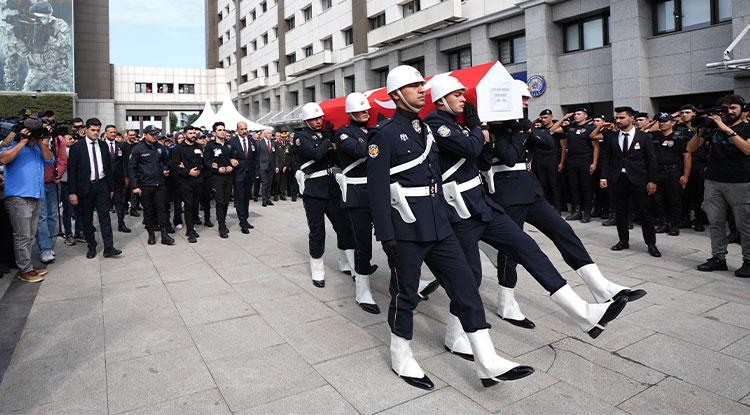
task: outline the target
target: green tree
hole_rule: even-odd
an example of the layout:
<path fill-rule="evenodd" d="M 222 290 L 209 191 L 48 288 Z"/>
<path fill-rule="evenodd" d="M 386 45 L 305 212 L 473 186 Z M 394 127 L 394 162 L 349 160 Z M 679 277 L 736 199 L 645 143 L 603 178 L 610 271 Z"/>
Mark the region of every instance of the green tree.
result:
<path fill-rule="evenodd" d="M 175 131 L 178 129 L 178 119 L 176 114 L 174 113 L 176 112 L 170 112 L 170 131 L 174 132 Z"/>

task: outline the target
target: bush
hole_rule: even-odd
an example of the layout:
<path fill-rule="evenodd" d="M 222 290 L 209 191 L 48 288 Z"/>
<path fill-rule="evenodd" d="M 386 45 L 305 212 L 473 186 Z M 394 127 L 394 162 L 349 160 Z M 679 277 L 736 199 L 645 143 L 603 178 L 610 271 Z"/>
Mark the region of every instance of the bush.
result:
<path fill-rule="evenodd" d="M 0 117 L 5 118 L 13 116 L 35 114 L 50 109 L 55 112 L 55 119 L 59 121 L 66 120 L 70 120 L 73 116 L 73 109 L 74 103 L 73 96 L 69 95 L 56 94 L 24 95 L 0 95 Z"/>

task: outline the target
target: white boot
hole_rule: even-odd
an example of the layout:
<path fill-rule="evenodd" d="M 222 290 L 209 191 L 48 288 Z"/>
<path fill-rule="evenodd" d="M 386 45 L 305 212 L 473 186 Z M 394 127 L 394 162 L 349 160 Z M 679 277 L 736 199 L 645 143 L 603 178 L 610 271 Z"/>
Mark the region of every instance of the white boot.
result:
<path fill-rule="evenodd" d="M 629 301 L 633 301 L 647 294 L 644 290 L 631 290 L 630 288 L 616 284 L 605 278 L 595 263 L 590 263 L 576 270 L 577 273 L 588 287 L 597 302 L 602 303 L 611 300 L 618 295 L 625 295 L 629 297 Z"/>
<path fill-rule="evenodd" d="M 466 333 L 472 349 L 477 373 L 485 387 L 490 386 L 500 381 L 520 379 L 533 373 L 534 369 L 527 366 L 522 366 L 517 363 L 509 361 L 497 355 L 496 351 L 492 342 L 488 329 L 484 329 L 471 333 Z"/>
<path fill-rule="evenodd" d="M 425 280 L 419 279 L 418 294 L 421 300 L 427 300 L 429 295 L 435 291 L 439 287 L 439 283 L 436 279 L 434 280 Z"/>
<path fill-rule="evenodd" d="M 467 360 L 474 361 L 472 350 L 467 336 L 463 329 L 458 317 L 450 313 L 444 342 L 446 350 Z"/>
<path fill-rule="evenodd" d="M 346 250 L 341 250 L 340 248 L 338 257 L 339 267 L 340 271 L 346 274 L 351 275 L 354 268 L 352 264 L 354 263 L 354 249 Z"/>
<path fill-rule="evenodd" d="M 369 275 L 362 275 L 354 272 L 355 282 L 355 299 L 357 303 L 364 311 L 375 314 L 379 314 L 380 312 L 379 308 L 373 298 L 372 295 L 369 282 Z"/>
<path fill-rule="evenodd" d="M 390 347 L 393 371 L 411 385 L 425 389 L 432 389 L 434 386 L 429 378 L 425 374 L 414 358 L 410 345 L 410 341 L 391 333 L 391 340 Z"/>
<path fill-rule="evenodd" d="M 526 318 L 526 316 L 522 313 L 518 304 L 514 297 L 514 289 L 498 285 L 498 309 L 497 314 L 503 319 L 516 326 L 531 329 L 535 327 L 535 324 Z"/>
<path fill-rule="evenodd" d="M 627 302 L 627 297 L 620 297 L 617 301 L 600 304 L 591 304 L 587 303 L 576 294 L 570 286 L 567 284 L 551 295 L 551 299 L 562 308 L 581 329 L 589 334 L 592 338 L 596 338 L 604 329 L 607 323 L 617 317 L 625 306 Z"/>
<path fill-rule="evenodd" d="M 312 258 L 311 256 L 310 261 L 311 273 L 313 284 L 317 287 L 324 287 L 325 283 L 325 272 L 323 258 Z"/>

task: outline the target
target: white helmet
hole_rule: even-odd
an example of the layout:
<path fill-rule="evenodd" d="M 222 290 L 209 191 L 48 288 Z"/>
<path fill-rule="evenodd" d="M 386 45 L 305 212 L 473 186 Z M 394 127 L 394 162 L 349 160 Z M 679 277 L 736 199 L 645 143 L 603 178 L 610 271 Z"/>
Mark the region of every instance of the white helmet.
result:
<path fill-rule="evenodd" d="M 345 112 L 350 113 L 364 111 L 371 109 L 371 107 L 367 99 L 364 94 L 357 92 L 353 92 L 346 97 L 345 104 Z"/>
<path fill-rule="evenodd" d="M 512 80 L 516 83 L 521 93 L 522 98 L 523 97 L 531 97 L 531 95 L 529 91 L 529 87 L 527 83 L 521 80 L 516 79 Z"/>
<path fill-rule="evenodd" d="M 407 65 L 400 65 L 391 70 L 388 74 L 386 84 L 388 95 L 406 85 L 419 82 L 425 82 L 420 72 L 414 67 Z"/>
<path fill-rule="evenodd" d="M 456 78 L 448 75 L 448 76 L 435 77 L 437 78 L 432 80 L 431 93 L 431 97 L 433 103 L 451 93 L 455 91 L 460 89 L 465 91 L 467 88 Z"/>
<path fill-rule="evenodd" d="M 310 102 L 303 105 L 301 112 L 301 116 L 304 121 L 321 117 L 325 114 L 322 109 L 316 102 Z"/>

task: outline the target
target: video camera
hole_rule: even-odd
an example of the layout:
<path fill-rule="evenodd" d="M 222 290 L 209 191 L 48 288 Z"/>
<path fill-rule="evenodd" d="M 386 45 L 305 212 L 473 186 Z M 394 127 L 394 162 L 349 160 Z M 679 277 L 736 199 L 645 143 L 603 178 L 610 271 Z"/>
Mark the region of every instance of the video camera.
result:
<path fill-rule="evenodd" d="M 0 119 L 0 141 L 6 139 L 9 134 L 13 133 L 17 134 L 15 140 L 34 138 L 40 139 L 45 137 L 45 132 L 48 136 L 49 132 L 45 129 L 43 127 L 40 119 L 16 116 L 4 119 Z M 30 132 L 30 134 L 22 134 L 21 131 L 26 127 Z"/>
<path fill-rule="evenodd" d="M 715 128 L 717 127 L 716 123 L 708 116 L 716 115 L 720 116 L 724 121 L 728 113 L 728 109 L 723 106 L 716 107 L 705 109 L 700 109 L 696 111 L 696 114 L 692 121 L 692 126 L 696 128 Z"/>

